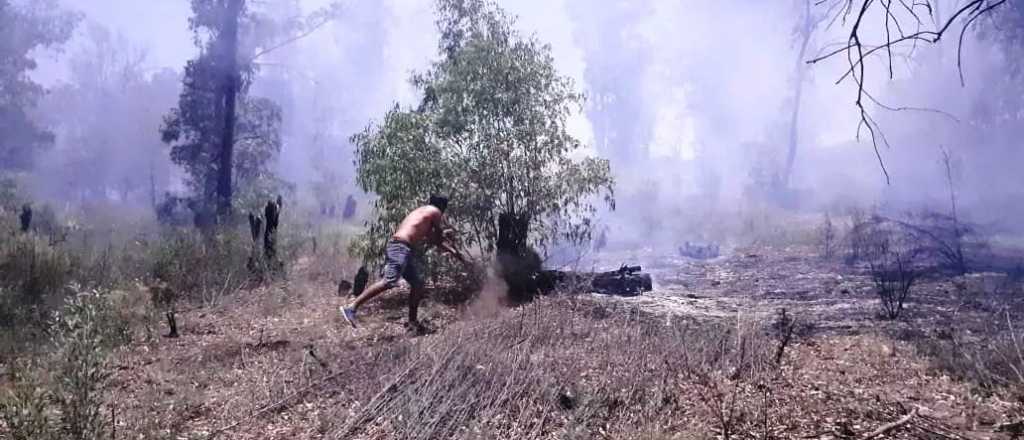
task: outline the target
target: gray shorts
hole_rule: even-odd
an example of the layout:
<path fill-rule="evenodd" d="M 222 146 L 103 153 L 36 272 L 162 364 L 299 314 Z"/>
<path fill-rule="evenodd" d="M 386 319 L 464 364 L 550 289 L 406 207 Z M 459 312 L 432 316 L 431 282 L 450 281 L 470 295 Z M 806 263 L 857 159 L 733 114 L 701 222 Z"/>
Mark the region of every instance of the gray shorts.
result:
<path fill-rule="evenodd" d="M 411 246 L 407 243 L 394 239 L 390 239 L 386 245 L 385 256 L 385 261 L 382 276 L 389 287 L 393 287 L 398 283 L 399 278 L 403 278 L 414 288 L 419 288 L 423 287 L 423 283 L 416 269 L 416 257 Z"/>

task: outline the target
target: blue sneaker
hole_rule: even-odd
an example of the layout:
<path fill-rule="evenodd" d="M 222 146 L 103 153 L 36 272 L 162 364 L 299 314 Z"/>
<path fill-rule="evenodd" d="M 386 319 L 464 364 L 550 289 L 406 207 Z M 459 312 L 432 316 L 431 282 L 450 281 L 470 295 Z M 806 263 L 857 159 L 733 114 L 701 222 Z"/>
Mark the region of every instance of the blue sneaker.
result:
<path fill-rule="evenodd" d="M 342 306 L 340 309 L 345 320 L 354 328 L 356 328 L 356 311 L 354 308 Z"/>

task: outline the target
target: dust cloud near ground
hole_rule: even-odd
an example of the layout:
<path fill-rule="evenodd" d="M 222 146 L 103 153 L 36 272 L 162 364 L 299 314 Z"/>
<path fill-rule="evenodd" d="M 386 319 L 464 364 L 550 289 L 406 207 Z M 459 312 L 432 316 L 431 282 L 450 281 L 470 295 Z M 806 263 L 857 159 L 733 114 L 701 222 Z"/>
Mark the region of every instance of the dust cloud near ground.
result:
<path fill-rule="evenodd" d="M 508 304 L 508 285 L 504 279 L 499 274 L 497 266 L 493 262 L 487 267 L 485 277 L 482 285 L 479 291 L 467 306 L 467 315 L 472 318 L 491 318 L 496 316 L 504 310 Z"/>

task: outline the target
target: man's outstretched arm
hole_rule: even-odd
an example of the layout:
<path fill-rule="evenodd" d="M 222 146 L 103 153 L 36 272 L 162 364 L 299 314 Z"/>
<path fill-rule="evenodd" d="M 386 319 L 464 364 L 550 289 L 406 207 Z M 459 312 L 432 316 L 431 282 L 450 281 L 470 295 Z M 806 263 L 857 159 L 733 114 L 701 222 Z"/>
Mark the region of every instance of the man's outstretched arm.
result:
<path fill-rule="evenodd" d="M 445 231 L 450 231 L 451 234 L 454 234 L 454 229 L 446 229 L 439 234 L 439 239 L 437 243 L 438 247 L 450 254 L 455 258 L 461 262 L 465 262 L 465 259 L 462 254 L 460 250 L 453 245 L 450 241 L 450 237 L 445 237 Z"/>
<path fill-rule="evenodd" d="M 433 238 L 434 244 L 444 252 L 448 253 L 461 262 L 465 262 L 465 259 L 460 251 L 449 243 L 445 236 L 445 231 L 450 231 L 454 234 L 454 229 L 447 225 L 443 218 L 438 218 L 434 225 L 434 231 Z"/>
<path fill-rule="evenodd" d="M 438 244 L 438 247 L 450 254 L 455 258 L 461 262 L 465 262 L 465 259 L 461 253 L 461 252 L 456 249 L 452 246 L 447 243 L 442 242 Z"/>

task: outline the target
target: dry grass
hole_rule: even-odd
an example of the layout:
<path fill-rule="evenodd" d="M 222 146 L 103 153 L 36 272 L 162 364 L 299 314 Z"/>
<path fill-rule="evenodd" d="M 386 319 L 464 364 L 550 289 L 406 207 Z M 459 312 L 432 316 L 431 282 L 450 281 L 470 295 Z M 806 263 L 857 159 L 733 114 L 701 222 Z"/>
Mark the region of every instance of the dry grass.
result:
<path fill-rule="evenodd" d="M 998 438 L 994 425 L 1022 418 L 1020 335 L 1002 323 L 1023 309 L 1009 290 L 991 298 L 959 292 L 948 279 L 922 279 L 901 321 L 879 321 L 869 273 L 860 267 L 845 268 L 819 258 L 812 239 L 806 249 L 765 247 L 738 252 L 732 257 L 673 268 L 676 278 L 659 278 L 659 282 L 676 283 L 697 294 L 691 299 L 678 292 L 677 303 L 729 305 L 702 316 L 656 309 L 642 297 L 634 302 L 565 294 L 513 308 L 477 303 L 439 277 L 420 313 L 431 332 L 419 338 L 403 332 L 406 294 L 401 288 L 363 309 L 361 328 L 350 330 L 337 316 L 336 280 L 351 277 L 356 264 L 343 255 L 340 235 L 299 232 L 282 234 L 282 253 L 291 262 L 286 277 L 204 301 L 201 294 L 179 312 L 180 339 L 161 338 L 161 318 L 154 314 L 143 289 L 132 283 L 107 295 L 131 322 L 139 322 L 131 343 L 113 353 L 101 413 L 111 415 L 118 438 L 321 438 L 533 438 L 742 439 L 858 437 L 915 410 L 913 422 L 893 433 L 894 438 Z M 187 285 L 216 286 L 245 261 L 223 258 L 208 240 L 188 236 L 183 243 L 152 240 L 150 250 L 172 245 L 174 258 L 140 257 L 150 271 L 154 261 L 186 261 L 172 272 L 191 294 L 216 291 Z M 776 306 L 787 307 L 787 315 L 774 315 Z M 1000 325 L 979 325 L 996 317 Z"/>
<path fill-rule="evenodd" d="M 358 399 L 333 411 L 327 419 L 343 423 L 328 423 L 323 432 L 326 438 L 389 437 L 419 439 L 442 438 L 536 438 L 569 435 L 587 438 L 602 434 L 614 437 L 633 436 L 643 432 L 673 432 L 696 422 L 692 415 L 702 412 L 716 419 L 720 411 L 732 410 L 736 413 L 722 420 L 733 429 L 745 429 L 746 411 L 751 406 L 736 398 L 743 389 L 752 388 L 768 364 L 768 341 L 752 327 L 697 327 L 680 320 L 665 322 L 630 310 L 570 299 L 542 300 L 515 313 L 507 313 L 495 320 L 459 322 L 437 337 L 404 343 L 386 349 L 398 358 L 372 369 L 378 380 L 347 380 Z M 715 403 L 696 412 L 677 399 L 686 386 Z"/>
<path fill-rule="evenodd" d="M 791 438 L 822 432 L 865 432 L 902 416 L 898 401 L 926 406 L 931 419 L 922 418 L 901 434 L 911 439 L 937 429 L 968 431 L 978 420 L 1003 419 L 992 403 L 973 398 L 969 387 L 945 377 L 925 358 L 918 357 L 912 344 L 880 335 L 797 334 L 790 341 L 780 364 L 773 362 L 780 342 L 770 320 L 742 317 L 710 322 L 653 315 L 632 307 L 612 305 L 585 297 L 548 298 L 483 319 L 471 317 L 438 301 L 427 304 L 424 311 L 436 334 L 409 338 L 401 329 L 404 293 L 398 292 L 365 310 L 363 327 L 354 331 L 343 326 L 335 312 L 337 302 L 330 284 L 296 284 L 255 290 L 247 298 L 235 297 L 200 315 L 186 316 L 182 338 L 137 345 L 119 359 L 114 390 L 119 414 L 152 414 L 152 417 L 122 417 L 120 432 L 145 433 L 146 437 L 205 436 L 218 431 L 220 438 Z M 960 416 L 972 401 L 970 415 Z"/>

